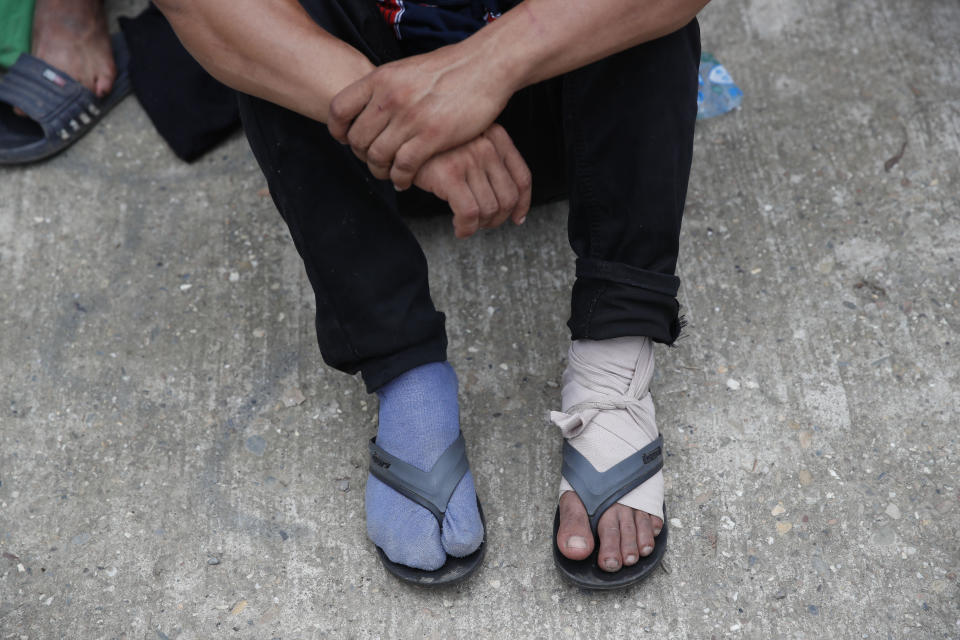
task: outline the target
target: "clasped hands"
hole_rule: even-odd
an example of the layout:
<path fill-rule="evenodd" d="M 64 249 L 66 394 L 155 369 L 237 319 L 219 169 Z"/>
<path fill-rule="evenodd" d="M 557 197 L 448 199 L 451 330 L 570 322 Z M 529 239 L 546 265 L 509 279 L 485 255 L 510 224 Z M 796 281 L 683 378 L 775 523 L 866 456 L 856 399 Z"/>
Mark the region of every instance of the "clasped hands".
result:
<path fill-rule="evenodd" d="M 377 179 L 390 179 L 399 191 L 415 185 L 446 201 L 453 212 L 456 237 L 468 237 L 481 228 L 495 228 L 508 219 L 521 225 L 531 204 L 531 172 L 505 130 L 495 122 L 514 90 L 474 55 L 464 55 L 456 45 L 383 65 L 338 93 L 331 102 L 328 126 L 333 137 L 353 150 Z"/>

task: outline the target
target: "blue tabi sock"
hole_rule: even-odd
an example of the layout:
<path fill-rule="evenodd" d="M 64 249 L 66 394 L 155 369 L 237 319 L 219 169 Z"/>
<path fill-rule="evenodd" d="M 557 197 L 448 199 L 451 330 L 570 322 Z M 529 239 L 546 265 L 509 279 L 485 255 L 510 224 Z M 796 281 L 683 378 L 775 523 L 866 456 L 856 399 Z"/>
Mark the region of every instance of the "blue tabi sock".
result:
<path fill-rule="evenodd" d="M 394 562 L 425 570 L 436 570 L 445 563 L 447 555 L 464 557 L 476 550 L 483 540 L 483 526 L 478 512 L 473 475 L 468 471 L 459 483 L 448 504 L 441 533 L 437 520 L 430 511 L 405 497 L 370 474 L 366 488 L 367 535 Z M 442 453 L 458 438 L 459 428 L 458 380 L 453 369 L 448 362 L 436 362 L 417 367 L 402 374 L 379 389 L 379 426 L 376 442 L 384 450 L 424 471 L 429 471 Z"/>

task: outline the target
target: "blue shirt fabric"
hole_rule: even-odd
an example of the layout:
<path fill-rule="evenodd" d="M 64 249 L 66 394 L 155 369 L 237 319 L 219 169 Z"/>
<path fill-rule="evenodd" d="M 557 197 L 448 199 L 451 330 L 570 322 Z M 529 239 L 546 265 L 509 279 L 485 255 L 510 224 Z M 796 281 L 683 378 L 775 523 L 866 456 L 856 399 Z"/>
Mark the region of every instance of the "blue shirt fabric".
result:
<path fill-rule="evenodd" d="M 426 52 L 442 46 L 458 42 L 468 37 L 485 25 L 500 16 L 500 0 L 433 0 L 429 3 L 409 0 L 376 0 L 381 13 L 407 51 L 411 53 Z"/>

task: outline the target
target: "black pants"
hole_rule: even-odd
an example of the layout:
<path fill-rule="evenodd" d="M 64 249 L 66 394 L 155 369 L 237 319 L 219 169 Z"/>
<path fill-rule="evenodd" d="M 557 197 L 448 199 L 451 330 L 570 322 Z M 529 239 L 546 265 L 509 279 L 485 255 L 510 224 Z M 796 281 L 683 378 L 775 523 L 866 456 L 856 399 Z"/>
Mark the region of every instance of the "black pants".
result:
<path fill-rule="evenodd" d="M 220 143 L 240 127 L 236 92 L 215 80 L 196 62 L 182 45 L 164 16 L 151 4 L 134 18 L 120 17 L 119 22 L 130 53 L 129 73 L 134 93 L 153 123 L 157 131 L 178 157 L 190 163 Z"/>
<path fill-rule="evenodd" d="M 569 324 L 574 339 L 601 339 L 640 334 L 668 344 L 679 336 L 676 265 L 680 227 L 691 162 L 700 49 L 698 24 L 694 21 L 679 31 L 516 93 L 499 119 L 532 169 L 535 201 L 569 195 L 569 240 L 578 257 Z M 330 366 L 349 373 L 360 371 L 370 392 L 415 366 L 447 359 L 444 315 L 435 309 L 430 296 L 425 256 L 400 216 L 400 211 L 442 205 L 436 198 L 415 190 L 398 195 L 388 181 L 376 180 L 348 148 L 335 141 L 322 124 L 265 101 L 245 95 L 240 97 L 240 113 L 250 145 L 267 179 L 272 197 L 289 228 L 316 295 L 316 327 L 322 356 Z M 402 55 L 393 36 L 371 2 L 348 0 L 301 0 L 317 24 L 380 64 Z"/>

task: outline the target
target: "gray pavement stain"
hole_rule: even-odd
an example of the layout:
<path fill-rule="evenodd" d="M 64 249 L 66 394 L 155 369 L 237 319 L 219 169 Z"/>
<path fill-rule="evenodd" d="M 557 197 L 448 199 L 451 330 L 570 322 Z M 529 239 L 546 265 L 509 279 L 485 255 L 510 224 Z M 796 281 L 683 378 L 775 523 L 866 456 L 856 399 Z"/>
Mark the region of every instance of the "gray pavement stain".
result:
<path fill-rule="evenodd" d="M 245 445 L 246 449 L 255 455 L 262 456 L 266 449 L 266 441 L 259 435 L 249 436 L 245 441 Z"/>

